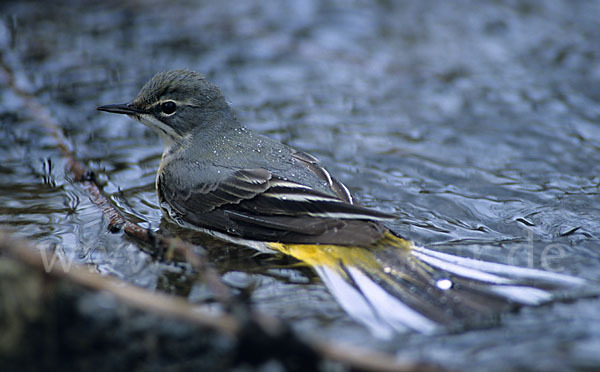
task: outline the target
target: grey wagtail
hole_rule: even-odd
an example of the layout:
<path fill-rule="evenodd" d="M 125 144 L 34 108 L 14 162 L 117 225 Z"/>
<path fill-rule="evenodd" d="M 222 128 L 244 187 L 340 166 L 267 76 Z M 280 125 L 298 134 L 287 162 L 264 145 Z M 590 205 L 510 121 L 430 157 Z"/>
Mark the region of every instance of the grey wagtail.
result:
<path fill-rule="evenodd" d="M 353 317 L 366 325 L 378 336 L 390 336 L 396 331 L 410 329 L 428 332 L 472 322 L 486 321 L 499 312 L 517 305 L 536 305 L 553 300 L 553 291 L 582 284 L 582 280 L 565 275 L 465 258 L 422 248 L 401 237 L 384 225 L 395 216 L 359 206 L 346 187 L 323 167 L 317 158 L 242 127 L 220 90 L 199 73 L 186 70 L 175 70 L 157 74 L 143 87 L 135 99 L 129 103 L 100 106 L 97 110 L 128 115 L 151 128 L 162 137 L 165 145 L 156 180 L 159 203 L 165 215 L 177 224 L 213 235 L 218 238 L 270 252 L 277 251 L 294 257 L 313 267 L 340 305 Z"/>

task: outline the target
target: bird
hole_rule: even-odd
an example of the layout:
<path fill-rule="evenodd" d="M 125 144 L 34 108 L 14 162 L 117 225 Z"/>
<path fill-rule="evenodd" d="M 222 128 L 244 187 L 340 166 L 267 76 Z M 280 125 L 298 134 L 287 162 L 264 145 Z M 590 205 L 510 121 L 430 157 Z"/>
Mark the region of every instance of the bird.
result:
<path fill-rule="evenodd" d="M 345 185 L 327 170 L 317 157 L 250 130 L 243 125 L 219 88 L 208 81 L 204 75 L 190 70 L 172 70 L 158 73 L 147 82 L 133 100 L 126 103 L 98 106 L 100 111 L 127 115 L 155 131 L 163 140 L 164 148 L 155 183 L 159 205 L 166 219 L 180 226 L 208 234 L 221 240 L 267 252 L 278 252 L 295 258 L 313 268 L 340 306 L 353 318 L 364 325 L 377 337 L 386 338 L 407 331 L 435 333 L 493 321 L 503 312 L 525 305 L 537 305 L 553 301 L 557 291 L 584 285 L 585 280 L 568 275 L 468 258 L 421 247 L 387 227 L 397 216 L 362 206 Z"/>

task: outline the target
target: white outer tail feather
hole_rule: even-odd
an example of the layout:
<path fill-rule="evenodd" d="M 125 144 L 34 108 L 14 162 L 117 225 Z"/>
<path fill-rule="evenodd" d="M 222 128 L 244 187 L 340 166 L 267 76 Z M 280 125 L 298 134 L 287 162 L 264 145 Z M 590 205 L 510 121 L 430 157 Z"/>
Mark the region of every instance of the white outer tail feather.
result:
<path fill-rule="evenodd" d="M 394 329 L 388 324 L 380 319 L 375 312 L 372 304 L 368 298 L 349 283 L 336 271 L 326 266 L 314 267 L 321 279 L 340 305 L 351 317 L 365 325 L 376 338 L 389 339 L 394 333 Z"/>
<path fill-rule="evenodd" d="M 410 329 L 421 333 L 430 334 L 443 329 L 441 325 L 409 307 L 376 283 L 357 267 L 346 267 L 346 272 L 354 282 L 355 286 L 334 269 L 322 266 L 315 269 L 343 309 L 355 319 L 367 326 L 375 337 L 388 339 L 398 332 L 404 332 Z M 458 277 L 477 281 L 487 285 L 490 292 L 513 302 L 523 305 L 539 305 L 554 300 L 556 295 L 550 291 L 533 287 L 532 284 L 551 285 L 566 289 L 583 286 L 587 283 L 585 280 L 567 275 L 467 258 L 439 252 L 420 247 L 414 247 L 411 253 L 417 258 L 434 268 L 442 270 Z"/>
<path fill-rule="evenodd" d="M 359 287 L 362 293 L 369 293 L 369 297 L 373 303 L 378 304 L 374 308 L 378 316 L 397 330 L 406 327 L 425 333 L 432 333 L 440 327 L 436 323 L 409 307 L 387 292 L 380 286 L 359 270 L 351 267 L 347 269 L 351 273 L 352 278 Z"/>
<path fill-rule="evenodd" d="M 563 274 L 540 270 L 478 260 L 449 254 L 427 249 L 422 247 L 413 246 L 413 254 L 420 253 L 419 258 L 428 263 L 431 260 L 430 257 L 434 257 L 449 263 L 455 264 L 464 268 L 477 270 L 482 273 L 495 274 L 511 281 L 516 279 L 525 280 L 535 280 L 544 283 L 568 287 L 584 285 L 588 282 L 583 279 Z M 462 276 L 458 271 L 454 274 Z M 429 263 L 433 266 L 438 266 L 433 263 Z"/>

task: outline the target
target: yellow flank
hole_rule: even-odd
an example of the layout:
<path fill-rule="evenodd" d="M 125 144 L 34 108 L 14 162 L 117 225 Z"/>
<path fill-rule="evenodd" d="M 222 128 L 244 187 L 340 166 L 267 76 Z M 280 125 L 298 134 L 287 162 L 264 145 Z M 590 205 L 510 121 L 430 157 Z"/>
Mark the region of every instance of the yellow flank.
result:
<path fill-rule="evenodd" d="M 376 271 L 385 270 L 385 265 L 379 261 L 373 253 L 378 250 L 394 248 L 398 249 L 398 254 L 407 256 L 411 249 L 414 243 L 398 237 L 387 230 L 380 240 L 370 246 L 349 246 L 325 244 L 298 244 L 268 243 L 270 248 L 291 256 L 311 266 L 324 266 L 332 268 L 339 268 L 341 264 L 345 266 L 356 266 Z"/>

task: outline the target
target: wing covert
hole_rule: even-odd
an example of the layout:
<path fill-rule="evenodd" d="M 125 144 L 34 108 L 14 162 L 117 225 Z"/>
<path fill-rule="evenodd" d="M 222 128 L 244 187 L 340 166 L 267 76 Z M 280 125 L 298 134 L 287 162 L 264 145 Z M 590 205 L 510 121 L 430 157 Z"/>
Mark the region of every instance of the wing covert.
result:
<path fill-rule="evenodd" d="M 395 219 L 395 216 L 353 204 L 344 192 L 338 194 L 333 186 L 330 193 L 322 192 L 311 187 L 276 175 L 264 168 L 234 170 L 228 175 L 218 174 L 223 178 L 214 182 L 198 182 L 192 186 L 183 184 L 172 178 L 175 172 L 163 171 L 157 181 L 161 206 L 168 205 L 170 216 L 177 220 L 182 219 L 193 225 L 257 240 L 329 243 L 366 244 L 380 237 L 383 227 L 377 222 Z M 322 173 L 322 177 L 332 186 L 336 184 L 328 173 Z M 203 173 L 204 178 L 215 179 Z M 312 160 L 303 154 L 307 161 Z"/>
<path fill-rule="evenodd" d="M 243 169 L 234 172 L 229 176 L 218 182 L 197 183 L 192 187 L 171 180 L 172 175 L 167 172 L 161 174 L 157 182 L 157 186 L 160 198 L 165 201 L 181 215 L 209 213 L 219 208 L 237 204 L 244 200 L 250 199 L 266 191 L 269 187 L 269 181 L 273 175 L 268 171 L 263 169 Z"/>

